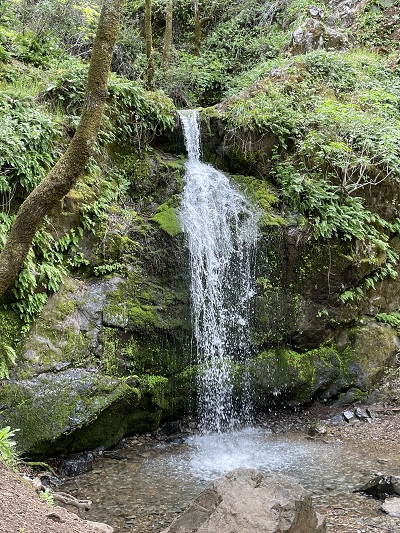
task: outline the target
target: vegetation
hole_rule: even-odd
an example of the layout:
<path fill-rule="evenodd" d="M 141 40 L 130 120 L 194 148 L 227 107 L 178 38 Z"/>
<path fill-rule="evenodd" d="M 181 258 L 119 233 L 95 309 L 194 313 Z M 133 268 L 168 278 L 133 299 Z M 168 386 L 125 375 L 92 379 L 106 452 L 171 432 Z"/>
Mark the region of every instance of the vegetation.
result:
<path fill-rule="evenodd" d="M 18 429 L 13 430 L 8 426 L 0 429 L 0 459 L 4 464 L 10 468 L 15 468 L 17 461 L 17 454 L 15 450 L 16 442 L 14 438 Z"/>
<path fill-rule="evenodd" d="M 56 335 L 44 313 L 35 333 L 54 342 L 56 358 L 68 360 L 72 368 L 90 365 L 125 387 L 117 401 L 129 390 L 148 416 L 146 402 L 157 405 L 154 420 L 161 420 L 172 381 L 178 383 L 181 405 L 185 402 L 190 334 L 186 272 L 177 272 L 177 265 L 187 264 L 177 211 L 183 184 L 184 151 L 181 140 L 175 133 L 178 107 L 202 107 L 205 154 L 222 166 L 261 210 L 261 268 L 258 277 L 259 306 L 275 308 L 271 317 L 256 317 L 262 323 L 278 323 L 280 331 L 273 340 L 261 330 L 253 335 L 270 376 L 278 366 L 299 381 L 299 398 L 312 394 L 317 355 L 331 372 L 330 361 L 313 351 L 318 343 L 313 338 L 307 346 L 295 346 L 304 331 L 293 331 L 295 317 L 302 311 L 299 285 L 315 278 L 314 291 L 320 290 L 318 274 L 329 280 L 319 296 L 320 308 L 313 309 L 314 322 L 334 337 L 344 324 L 358 323 L 357 303 L 382 280 L 396 279 L 399 259 L 400 95 L 398 44 L 400 5 L 399 0 L 367 0 L 349 23 L 339 19 L 328 2 L 241 0 L 127 0 L 122 10 L 121 27 L 112 59 L 110 45 L 96 125 L 87 131 L 90 151 L 80 145 L 67 166 L 74 174 L 54 197 L 52 184 L 46 191 L 46 207 L 35 220 L 29 219 L 10 246 L 6 244 L 22 205 L 32 217 L 31 193 L 48 185 L 48 175 L 81 132 L 80 117 L 89 104 L 89 60 L 101 14 L 99 1 L 17 0 L 0 5 L 0 246 L 10 259 L 23 241 L 26 245 L 23 269 L 11 264 L 11 275 L 19 274 L 1 300 L 0 380 L 11 378 L 27 332 L 51 294 L 59 292 L 68 300 L 86 277 L 95 285 L 100 279 L 117 285 L 105 295 L 96 350 L 91 343 L 93 331 L 75 331 L 67 322 L 68 313 L 79 315 L 81 302 L 54 303 L 53 312 L 62 325 Z M 319 45 L 295 47 L 294 32 L 304 28 L 309 17 L 316 19 L 322 32 Z M 376 320 L 399 329 L 398 312 L 371 311 Z M 35 345 L 34 356 L 46 370 L 51 363 L 44 347 Z M 298 248 L 302 260 L 281 271 L 291 248 Z M 77 279 L 72 291 L 61 287 L 71 271 Z M 339 33 L 337 47 L 328 41 L 326 29 Z M 330 286 L 339 262 L 343 276 Z M 291 349 L 274 350 L 275 345 L 288 343 Z M 291 234 L 292 242 L 282 244 L 284 233 Z M 57 422 L 68 420 L 70 413 L 63 412 Z M 14 436 L 9 428 L 6 439 Z"/>

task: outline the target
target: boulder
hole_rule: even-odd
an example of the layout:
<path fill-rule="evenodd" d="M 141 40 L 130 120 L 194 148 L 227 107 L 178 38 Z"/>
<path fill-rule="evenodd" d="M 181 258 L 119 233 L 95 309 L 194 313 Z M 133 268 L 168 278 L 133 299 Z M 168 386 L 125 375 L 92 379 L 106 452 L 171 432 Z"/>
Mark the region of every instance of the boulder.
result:
<path fill-rule="evenodd" d="M 325 521 L 313 508 L 310 494 L 293 479 L 287 476 L 263 473 L 255 469 L 246 469 L 240 468 L 223 476 L 210 484 L 163 533 L 275 533 L 323 533 L 325 529 Z"/>

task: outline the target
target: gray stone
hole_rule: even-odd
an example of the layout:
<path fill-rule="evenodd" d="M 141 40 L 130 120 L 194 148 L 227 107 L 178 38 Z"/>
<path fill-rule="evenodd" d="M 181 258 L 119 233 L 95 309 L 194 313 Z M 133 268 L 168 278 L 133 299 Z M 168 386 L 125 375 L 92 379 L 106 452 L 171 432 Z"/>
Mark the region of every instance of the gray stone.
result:
<path fill-rule="evenodd" d="M 325 520 L 314 511 L 310 494 L 293 479 L 287 476 L 267 474 L 254 469 L 245 469 L 241 468 L 231 472 L 211 483 L 163 533 L 284 533 L 325 533 Z"/>
<path fill-rule="evenodd" d="M 354 419 L 355 415 L 353 411 L 349 410 L 347 410 L 342 413 L 343 418 L 348 422 L 349 422 Z"/>
<path fill-rule="evenodd" d="M 85 523 L 90 526 L 96 531 L 100 533 L 112 533 L 114 532 L 114 528 L 104 523 L 99 522 L 95 522 L 86 520 Z"/>
<path fill-rule="evenodd" d="M 322 48 L 329 49 L 343 49 L 347 44 L 347 39 L 343 33 L 336 29 L 329 27 L 320 20 L 320 13 L 316 12 L 315 16 L 307 18 L 301 26 L 293 31 L 291 47 L 293 53 L 298 54 L 305 53 L 309 51 Z M 316 7 L 311 13 L 314 14 Z"/>
<path fill-rule="evenodd" d="M 400 498 L 398 497 L 391 497 L 393 498 L 388 498 L 381 507 L 382 510 L 390 516 L 398 518 L 400 518 Z"/>
<path fill-rule="evenodd" d="M 371 422 L 371 417 L 369 414 L 366 409 L 364 409 L 359 406 L 357 407 L 356 407 L 354 412 L 356 417 L 364 421 Z"/>

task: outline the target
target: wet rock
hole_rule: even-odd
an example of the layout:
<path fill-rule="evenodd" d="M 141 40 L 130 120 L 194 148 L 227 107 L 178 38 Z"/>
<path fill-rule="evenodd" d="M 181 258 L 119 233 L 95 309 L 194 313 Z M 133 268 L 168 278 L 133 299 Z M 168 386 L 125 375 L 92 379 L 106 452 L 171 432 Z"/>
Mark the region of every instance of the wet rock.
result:
<path fill-rule="evenodd" d="M 67 458 L 62 459 L 59 466 L 59 472 L 61 476 L 72 477 L 88 472 L 92 470 L 93 466 L 94 457 L 92 453 L 88 452 L 82 453 L 74 454 Z"/>
<path fill-rule="evenodd" d="M 362 409 L 364 408 L 357 406 L 354 411 L 355 416 L 361 420 L 368 422 L 371 422 L 371 418 L 370 414 L 367 409 Z"/>
<path fill-rule="evenodd" d="M 354 420 L 355 416 L 354 411 L 350 410 L 347 410 L 343 412 L 342 415 L 345 421 L 349 422 L 353 420 Z"/>
<path fill-rule="evenodd" d="M 400 498 L 398 497 L 394 497 L 392 498 L 388 498 L 385 502 L 381 507 L 382 510 L 391 517 L 400 518 Z"/>
<path fill-rule="evenodd" d="M 372 479 L 364 485 L 353 492 L 361 492 L 373 497 L 380 499 L 385 499 L 387 496 L 398 495 L 400 496 L 400 477 L 387 475 L 378 475 Z"/>
<path fill-rule="evenodd" d="M 163 533 L 217 533 L 271 533 L 285 531 L 290 531 L 294 533 L 325 533 L 325 521 L 314 510 L 310 494 L 306 491 L 293 479 L 287 476 L 266 474 L 254 469 L 245 469 L 241 468 L 231 472 L 211 483 Z"/>

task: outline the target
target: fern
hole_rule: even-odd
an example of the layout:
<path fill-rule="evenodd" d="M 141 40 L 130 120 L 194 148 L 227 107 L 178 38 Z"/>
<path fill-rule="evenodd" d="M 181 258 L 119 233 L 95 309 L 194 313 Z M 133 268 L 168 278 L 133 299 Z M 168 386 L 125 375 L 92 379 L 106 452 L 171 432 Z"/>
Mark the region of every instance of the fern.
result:
<path fill-rule="evenodd" d="M 14 349 L 10 346 L 6 345 L 2 345 L 0 349 L 0 380 L 5 378 L 9 379 L 9 368 L 15 364 L 16 360 L 16 353 Z"/>
<path fill-rule="evenodd" d="M 16 443 L 13 439 L 18 429 L 11 430 L 10 425 L 0 429 L 0 460 L 7 466 L 12 468 L 15 466 L 17 459 L 17 454 L 15 450 Z"/>

